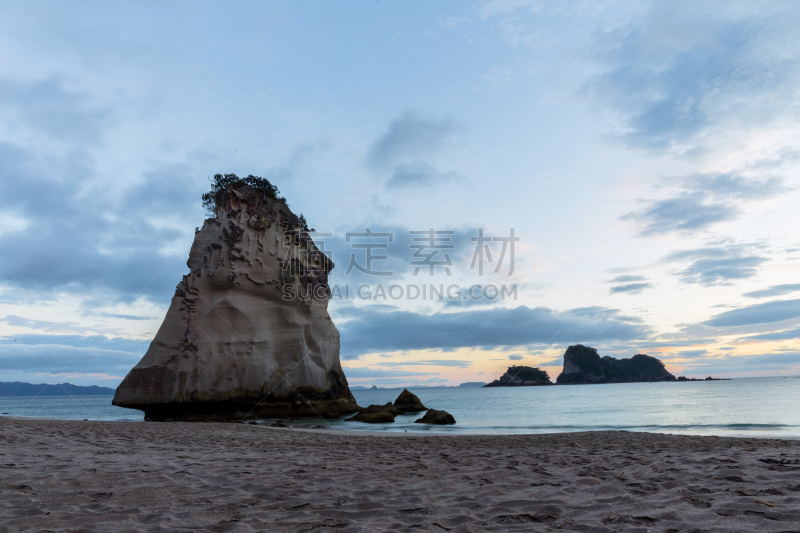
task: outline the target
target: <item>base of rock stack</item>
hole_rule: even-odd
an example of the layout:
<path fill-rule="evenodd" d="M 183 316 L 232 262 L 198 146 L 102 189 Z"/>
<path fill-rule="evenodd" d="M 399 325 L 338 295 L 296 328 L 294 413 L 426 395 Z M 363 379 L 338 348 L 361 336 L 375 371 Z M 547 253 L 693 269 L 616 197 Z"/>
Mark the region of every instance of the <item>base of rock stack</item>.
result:
<path fill-rule="evenodd" d="M 216 422 L 252 420 L 262 418 L 273 418 L 330 417 L 334 413 L 341 415 L 354 413 L 362 409 L 351 399 L 345 398 L 335 399 L 313 398 L 298 392 L 290 398 L 276 399 L 267 397 L 256 399 L 231 399 L 223 401 L 206 401 L 153 404 L 127 404 L 119 406 L 144 411 L 145 420 L 152 421 L 211 421 Z"/>

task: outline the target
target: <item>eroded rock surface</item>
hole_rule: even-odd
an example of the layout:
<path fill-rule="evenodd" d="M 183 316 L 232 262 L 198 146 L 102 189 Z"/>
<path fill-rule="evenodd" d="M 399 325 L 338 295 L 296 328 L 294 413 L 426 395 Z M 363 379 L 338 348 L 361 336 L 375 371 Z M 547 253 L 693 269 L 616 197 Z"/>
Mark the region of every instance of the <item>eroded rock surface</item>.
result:
<path fill-rule="evenodd" d="M 421 401 L 417 396 L 406 389 L 404 389 L 394 402 L 394 406 L 397 410 L 405 412 L 420 412 L 429 409 L 423 405 Z"/>
<path fill-rule="evenodd" d="M 443 425 L 447 425 L 456 424 L 456 421 L 451 414 L 443 410 L 429 409 L 422 418 L 416 420 L 415 423 L 421 423 Z"/>
<path fill-rule="evenodd" d="M 143 410 L 147 419 L 227 419 L 308 416 L 359 411 L 339 361 L 339 334 L 326 309 L 330 293 L 327 277 L 334 264 L 319 250 L 285 202 L 265 197 L 241 181 L 216 193 L 216 217 L 207 220 L 195 236 L 187 264 L 190 270 L 179 283 L 163 323 L 142 360 L 129 373 L 115 392 L 114 405 Z"/>

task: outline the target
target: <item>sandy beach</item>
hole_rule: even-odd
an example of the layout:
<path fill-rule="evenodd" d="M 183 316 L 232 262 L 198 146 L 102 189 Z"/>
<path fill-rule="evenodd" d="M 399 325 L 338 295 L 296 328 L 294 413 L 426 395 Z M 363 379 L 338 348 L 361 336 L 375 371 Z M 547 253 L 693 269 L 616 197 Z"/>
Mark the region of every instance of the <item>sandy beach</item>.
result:
<path fill-rule="evenodd" d="M 606 432 L 513 436 L 419 436 L 408 434 L 370 434 L 284 429 L 234 424 L 100 422 L 0 418 L 0 531 L 363 531 L 400 530 L 443 531 L 800 531 L 800 441 L 677 436 L 642 433 Z"/>

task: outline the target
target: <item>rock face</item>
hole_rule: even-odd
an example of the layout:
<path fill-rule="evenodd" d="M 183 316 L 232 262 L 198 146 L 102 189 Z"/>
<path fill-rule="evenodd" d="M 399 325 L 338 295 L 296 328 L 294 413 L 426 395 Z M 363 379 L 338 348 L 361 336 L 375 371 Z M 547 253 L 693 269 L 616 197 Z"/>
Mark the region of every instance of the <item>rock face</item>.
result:
<path fill-rule="evenodd" d="M 424 406 L 417 396 L 406 389 L 404 389 L 394 402 L 394 408 L 403 412 L 415 412 L 426 411 L 428 408 Z"/>
<path fill-rule="evenodd" d="M 515 366 L 508 367 L 508 371 L 498 379 L 488 384 L 483 387 L 501 387 L 524 386 L 529 386 L 552 385 L 548 374 L 544 371 L 538 368 L 523 366 Z"/>
<path fill-rule="evenodd" d="M 564 355 L 564 364 L 562 373 L 557 377 L 557 384 L 617 383 L 640 382 L 675 381 L 675 377 L 665 369 L 664 364 L 656 358 L 642 354 L 638 354 L 628 359 L 617 359 L 606 356 L 601 358 L 596 349 L 581 345 L 569 346 Z"/>
<path fill-rule="evenodd" d="M 372 404 L 359 412 L 363 413 L 367 413 L 388 412 L 394 416 L 401 414 L 406 414 L 402 411 L 397 409 L 391 402 L 387 402 L 386 404 L 382 405 L 376 404 Z"/>
<path fill-rule="evenodd" d="M 327 277 L 334 264 L 320 251 L 283 200 L 268 198 L 241 181 L 217 192 L 215 218 L 207 219 L 196 235 L 187 262 L 190 271 L 179 283 L 164 320 L 143 359 L 130 371 L 117 390 L 112 404 L 145 411 L 145 418 L 156 420 L 229 419 L 306 416 L 359 411 L 341 367 L 339 357 L 340 336 L 326 309 L 330 293 Z"/>
<path fill-rule="evenodd" d="M 456 421 L 452 415 L 443 410 L 439 410 L 429 409 L 422 418 L 416 420 L 415 423 L 422 423 L 444 425 L 456 424 Z"/>

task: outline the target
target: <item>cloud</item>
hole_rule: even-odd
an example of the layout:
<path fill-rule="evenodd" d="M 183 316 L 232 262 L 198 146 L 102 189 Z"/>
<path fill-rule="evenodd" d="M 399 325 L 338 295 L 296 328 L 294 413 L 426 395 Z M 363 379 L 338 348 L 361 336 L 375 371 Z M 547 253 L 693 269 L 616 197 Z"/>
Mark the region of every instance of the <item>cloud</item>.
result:
<path fill-rule="evenodd" d="M 469 368 L 473 363 L 473 361 L 463 360 L 435 359 L 437 360 L 428 360 L 390 361 L 384 361 L 380 363 L 382 367 L 385 366 L 393 367 L 402 366 L 439 366 L 446 367 Z"/>
<path fill-rule="evenodd" d="M 647 281 L 647 279 L 645 276 L 637 275 L 620 275 L 609 281 L 609 283 L 627 283 Z"/>
<path fill-rule="evenodd" d="M 698 233 L 741 216 L 743 203 L 770 198 L 786 190 L 782 177 L 758 174 L 784 165 L 783 155 L 791 159 L 793 150 L 763 148 L 762 138 L 769 136 L 768 131 L 790 131 L 797 126 L 797 102 L 792 96 L 800 79 L 800 58 L 797 47 L 785 45 L 797 22 L 797 9 L 790 4 L 773 4 L 769 10 L 745 5 L 730 10 L 720 5 L 682 5 L 654 2 L 641 14 L 596 33 L 591 48 L 599 72 L 586 81 L 583 92 L 602 109 L 611 111 L 619 126 L 613 135 L 625 144 L 658 154 L 671 153 L 692 157 L 708 154 L 728 154 L 740 148 L 739 162 L 725 155 L 726 165 L 737 165 L 731 170 L 669 178 L 676 190 L 669 195 L 648 201 L 643 208 L 623 215 L 623 219 L 637 224 L 640 235 L 650 237 L 670 233 L 687 234 Z M 764 151 L 781 151 L 780 161 L 774 165 Z"/>
<path fill-rule="evenodd" d="M 2 343 L 0 347 L 0 367 L 7 372 L 11 371 L 32 376 L 42 375 L 55 376 L 67 374 L 95 374 L 107 376 L 116 376 L 118 383 L 141 358 L 143 354 L 105 348 L 89 347 L 80 347 L 56 344 L 43 344 L 27 345 L 19 343 Z"/>
<path fill-rule="evenodd" d="M 509 360 L 513 360 L 515 361 L 523 359 L 523 357 L 522 355 L 512 354 L 513 355 L 509 355 L 508 358 Z"/>
<path fill-rule="evenodd" d="M 347 378 L 382 378 L 391 377 L 414 376 L 429 375 L 432 373 L 426 372 L 421 372 L 402 370 L 367 368 L 352 368 L 344 366 L 344 371 Z"/>
<path fill-rule="evenodd" d="M 25 345 L 62 345 L 82 349 L 87 347 L 122 352 L 136 353 L 141 357 L 149 347 L 150 341 L 117 337 L 108 337 L 101 335 L 84 336 L 78 335 L 23 334 L 0 337 L 0 342 L 7 344 L 15 343 Z"/>
<path fill-rule="evenodd" d="M 796 161 L 800 160 L 800 150 L 793 148 L 781 148 L 774 156 L 761 159 L 751 164 L 755 168 L 779 168 L 785 165 L 793 165 Z"/>
<path fill-rule="evenodd" d="M 147 316 L 140 316 L 127 314 L 113 313 L 98 311 L 91 311 L 86 313 L 90 315 L 108 318 L 113 318 L 123 320 L 132 320 L 136 321 L 151 320 L 155 319 L 157 317 Z"/>
<path fill-rule="evenodd" d="M 800 291 L 800 284 L 782 284 L 780 285 L 774 285 L 764 289 L 744 293 L 743 296 L 750 298 L 760 298 L 785 295 L 793 292 Z"/>
<path fill-rule="evenodd" d="M 648 350 L 666 348 L 679 348 L 701 344 L 709 344 L 715 342 L 715 339 L 709 338 L 705 338 L 701 339 L 694 339 L 688 340 L 684 339 L 680 339 L 672 341 L 657 341 L 659 340 L 638 343 L 634 346 L 625 346 L 620 349 L 626 351 L 635 351 L 638 353 L 644 353 Z"/>
<path fill-rule="evenodd" d="M 694 358 L 701 357 L 707 355 L 708 351 L 704 349 L 698 350 L 684 350 L 677 353 L 678 356 L 684 358 Z"/>
<path fill-rule="evenodd" d="M 662 150 L 697 140 L 707 131 L 733 121 L 732 126 L 765 123 L 776 119 L 787 112 L 783 104 L 797 82 L 797 60 L 793 49 L 787 49 L 785 41 L 798 17 L 791 4 L 774 5 L 772 9 L 751 8 L 731 10 L 719 9 L 718 5 L 695 5 L 677 9 L 674 5 L 655 2 L 644 16 L 625 25 L 596 33 L 591 49 L 602 72 L 586 83 L 585 90 L 596 103 L 615 112 L 624 125 L 618 135 L 628 144 L 655 150 Z"/>
<path fill-rule="evenodd" d="M 728 355 L 721 357 L 702 359 L 681 364 L 685 369 L 685 373 L 690 375 L 694 374 L 727 373 L 747 372 L 751 373 L 759 371 L 768 372 L 795 371 L 800 365 L 800 352 L 782 352 L 748 356 L 734 356 Z"/>
<path fill-rule="evenodd" d="M 132 367 L 137 364 L 148 348 L 151 342 L 117 337 L 111 338 L 99 335 L 92 336 L 33 334 L 0 337 L 0 366 L 3 370 L 5 379 L 32 382 L 58 382 L 67 381 L 77 384 L 101 384 L 107 386 L 116 386 Z"/>
<path fill-rule="evenodd" d="M 712 246 L 675 252 L 665 257 L 665 261 L 672 262 L 689 262 L 688 266 L 677 272 L 683 283 L 694 284 L 700 284 L 706 286 L 729 284 L 731 280 L 745 279 L 756 275 L 759 266 L 768 260 L 766 257 L 759 256 L 752 253 L 754 246 L 739 244 Z"/>
<path fill-rule="evenodd" d="M 443 173 L 434 167 L 426 163 L 406 163 L 398 166 L 387 183 L 387 188 L 397 188 L 438 184 L 450 181 L 458 180 L 459 176 L 453 172 Z"/>
<path fill-rule="evenodd" d="M 387 131 L 374 142 L 367 154 L 367 164 L 382 178 L 388 173 L 389 177 L 385 185 L 389 189 L 430 186 L 459 180 L 461 176 L 451 171 L 442 171 L 430 161 L 440 156 L 453 144 L 455 131 L 459 128 L 453 119 L 445 118 L 438 120 L 424 117 L 408 110 L 400 117 L 391 122 Z"/>
<path fill-rule="evenodd" d="M 704 229 L 714 224 L 735 218 L 740 212 L 738 208 L 720 203 L 708 203 L 699 195 L 685 194 L 678 197 L 655 201 L 643 210 L 632 212 L 622 216 L 622 220 L 631 221 L 642 227 L 640 236 L 650 236 L 674 232 L 682 232 L 687 233 Z"/>
<path fill-rule="evenodd" d="M 800 299 L 787 300 L 768 302 L 731 310 L 716 315 L 701 324 L 717 328 L 768 323 L 778 322 L 800 317 Z"/>
<path fill-rule="evenodd" d="M 707 173 L 690 175 L 684 178 L 684 187 L 719 198 L 734 198 L 761 199 L 773 197 L 786 191 L 782 178 L 774 177 L 762 179 L 731 173 Z"/>
<path fill-rule="evenodd" d="M 342 340 L 342 358 L 357 358 L 365 353 L 431 349 L 451 350 L 464 347 L 490 349 L 505 346 L 520 346 L 534 343 L 541 344 L 587 342 L 615 339 L 628 340 L 647 338 L 651 330 L 638 319 L 622 315 L 616 310 L 598 307 L 580 308 L 561 312 L 542 307 L 532 308 L 522 306 L 512 309 L 498 308 L 426 315 L 404 311 L 377 313 L 363 307 L 360 316 L 338 325 Z"/>
<path fill-rule="evenodd" d="M 679 178 L 670 178 L 671 182 L 677 181 L 682 184 L 683 190 L 675 197 L 650 202 L 644 209 L 623 215 L 621 219 L 633 222 L 641 227 L 640 236 L 650 236 L 671 233 L 692 233 L 707 229 L 716 224 L 736 218 L 743 211 L 734 202 L 761 200 L 776 196 L 787 190 L 781 178 L 773 177 L 763 179 L 730 173 L 708 173 L 706 174 L 693 174 Z"/>
<path fill-rule="evenodd" d="M 491 0 L 485 2 L 481 8 L 481 16 L 485 18 L 502 13 L 513 14 L 522 9 L 539 12 L 548 6 L 539 0 Z"/>
<path fill-rule="evenodd" d="M 653 287 L 652 283 L 631 283 L 627 284 L 614 286 L 610 288 L 610 293 L 614 294 L 616 293 L 635 294 L 639 294 L 645 290 Z"/>
<path fill-rule="evenodd" d="M 800 328 L 796 328 L 794 329 L 767 333 L 745 337 L 741 341 L 751 341 L 755 340 L 762 341 L 772 341 L 787 340 L 800 339 Z"/>
<path fill-rule="evenodd" d="M 93 108 L 91 104 L 93 98 L 85 91 L 68 88 L 78 85 L 60 75 L 52 75 L 44 79 L 29 81 L 24 81 L 0 78 L 0 95 L 15 111 L 15 119 L 17 113 L 22 117 L 24 129 L 31 129 L 34 135 L 41 135 L 51 143 L 57 144 L 68 137 L 73 141 L 90 142 L 97 142 L 101 137 L 103 126 L 107 125 L 111 115 L 107 108 Z"/>
<path fill-rule="evenodd" d="M 1 318 L 0 317 L 0 322 L 4 322 L 11 326 L 23 327 L 43 331 L 62 331 L 66 329 L 79 327 L 78 323 L 69 321 L 61 322 L 46 321 L 31 319 L 14 315 L 7 315 Z"/>
<path fill-rule="evenodd" d="M 72 171 L 59 160 L 52 160 L 39 172 L 30 176 L 27 169 L 36 167 L 35 158 L 7 143 L 0 142 L 0 157 L 4 162 L 4 183 L 10 187 L 0 192 L 0 198 L 5 198 L 3 209 L 10 207 L 30 221 L 25 230 L 0 233 L 0 245 L 6 259 L 0 263 L 0 278 L 6 286 L 19 287 L 44 293 L 55 290 L 85 295 L 100 291 L 110 304 L 117 300 L 131 301 L 140 296 L 164 303 L 186 270 L 185 260 L 192 237 L 192 226 L 177 231 L 167 218 L 194 215 L 199 223 L 202 219 L 198 186 L 196 195 L 188 194 L 192 183 L 198 183 L 187 167 L 168 166 L 148 176 L 141 183 L 130 185 L 122 198 L 116 198 L 103 189 L 89 189 L 86 182 L 75 181 Z M 171 251 L 181 249 L 177 256 Z"/>
<path fill-rule="evenodd" d="M 375 168 L 384 168 L 407 163 L 417 163 L 427 157 L 437 155 L 450 143 L 457 127 L 455 121 L 449 118 L 439 120 L 424 118 L 415 112 L 407 111 L 399 118 L 391 122 L 387 131 L 377 139 L 368 152 L 367 159 L 368 163 Z"/>

